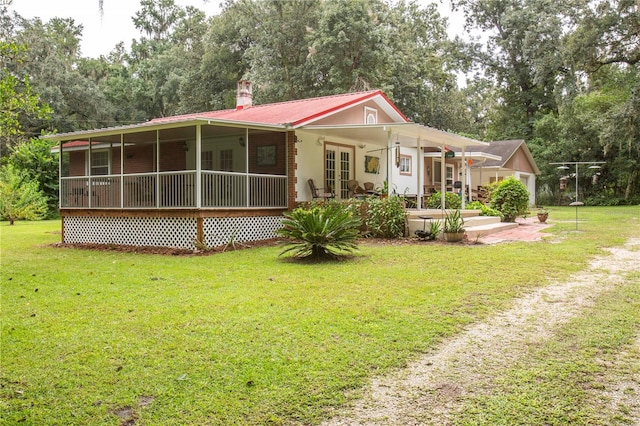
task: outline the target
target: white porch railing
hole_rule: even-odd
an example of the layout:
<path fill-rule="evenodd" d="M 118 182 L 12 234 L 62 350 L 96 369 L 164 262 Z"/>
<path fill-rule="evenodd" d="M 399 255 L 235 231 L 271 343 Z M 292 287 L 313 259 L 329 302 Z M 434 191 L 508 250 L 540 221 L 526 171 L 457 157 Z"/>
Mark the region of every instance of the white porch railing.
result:
<path fill-rule="evenodd" d="M 61 208 L 148 208 L 197 208 L 196 185 L 197 171 L 182 171 L 176 172 L 147 173 L 86 177 L 61 177 L 60 192 Z M 244 207 L 261 208 L 287 208 L 287 176 L 264 175 L 224 172 L 201 171 L 201 208 L 240 208 Z"/>

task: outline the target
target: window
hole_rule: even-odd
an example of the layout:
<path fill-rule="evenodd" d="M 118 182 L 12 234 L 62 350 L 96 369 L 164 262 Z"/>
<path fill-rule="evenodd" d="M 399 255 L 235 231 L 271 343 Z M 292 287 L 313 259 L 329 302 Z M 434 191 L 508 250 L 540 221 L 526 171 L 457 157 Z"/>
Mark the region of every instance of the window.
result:
<path fill-rule="evenodd" d="M 233 171 L 233 149 L 225 149 L 220 151 L 220 170 L 225 171 Z"/>
<path fill-rule="evenodd" d="M 202 170 L 214 170 L 214 160 L 213 151 L 203 151 L 201 155 L 201 166 Z"/>
<path fill-rule="evenodd" d="M 436 183 L 440 184 L 441 182 L 441 162 L 439 161 L 434 161 L 433 168 L 433 173 L 434 183 Z"/>
<path fill-rule="evenodd" d="M 433 178 L 434 184 L 441 185 L 441 171 L 442 163 L 439 161 L 434 161 L 433 166 Z M 452 187 L 453 183 L 453 179 L 454 171 L 453 165 L 449 164 L 445 164 L 446 169 L 445 170 L 445 184 L 447 188 Z"/>
<path fill-rule="evenodd" d="M 91 151 L 91 158 L 90 175 L 94 176 L 97 175 L 109 175 L 109 150 L 100 150 L 98 151 Z"/>
<path fill-rule="evenodd" d="M 412 160 L 411 156 L 405 155 L 401 155 L 400 158 L 400 164 L 399 168 L 401 176 L 402 175 L 410 175 L 412 174 L 411 165 L 411 160 Z"/>
<path fill-rule="evenodd" d="M 364 107 L 364 120 L 365 124 L 377 124 L 377 110 L 373 108 L 368 107 Z"/>

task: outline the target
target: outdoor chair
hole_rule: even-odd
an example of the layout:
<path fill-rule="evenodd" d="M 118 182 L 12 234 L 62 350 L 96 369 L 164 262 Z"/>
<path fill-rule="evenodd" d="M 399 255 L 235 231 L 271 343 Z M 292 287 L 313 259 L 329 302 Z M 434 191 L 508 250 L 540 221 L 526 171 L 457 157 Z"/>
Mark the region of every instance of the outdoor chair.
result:
<path fill-rule="evenodd" d="M 349 193 L 349 197 L 363 197 L 365 191 L 361 186 L 360 188 L 359 184 L 357 180 L 349 180 L 347 184 L 347 186 Z"/>
<path fill-rule="evenodd" d="M 372 182 L 364 182 L 364 187 L 365 193 L 370 194 L 374 194 L 375 192 L 374 187 L 374 183 Z"/>
<path fill-rule="evenodd" d="M 315 184 L 314 179 L 308 179 L 308 183 L 310 188 L 313 199 L 330 199 L 335 198 L 335 193 L 329 188 L 318 188 Z"/>

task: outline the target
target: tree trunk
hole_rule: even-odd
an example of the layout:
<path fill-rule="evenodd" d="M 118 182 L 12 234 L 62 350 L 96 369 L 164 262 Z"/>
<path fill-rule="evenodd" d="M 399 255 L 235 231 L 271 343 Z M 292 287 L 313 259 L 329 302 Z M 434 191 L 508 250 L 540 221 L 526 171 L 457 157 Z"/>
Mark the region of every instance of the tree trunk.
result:
<path fill-rule="evenodd" d="M 632 170 L 628 175 L 628 179 L 627 184 L 625 191 L 625 200 L 627 200 L 631 197 L 633 190 L 634 184 L 636 177 L 637 172 L 636 170 Z"/>

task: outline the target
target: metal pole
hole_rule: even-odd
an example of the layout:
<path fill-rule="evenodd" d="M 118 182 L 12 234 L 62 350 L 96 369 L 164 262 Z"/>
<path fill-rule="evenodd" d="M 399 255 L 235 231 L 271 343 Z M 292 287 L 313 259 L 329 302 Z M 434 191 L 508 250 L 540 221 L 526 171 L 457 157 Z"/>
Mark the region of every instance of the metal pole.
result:
<path fill-rule="evenodd" d="M 576 162 L 575 166 L 575 170 L 576 186 L 576 196 L 575 201 L 578 202 L 578 165 Z M 577 214 L 577 210 L 576 208 L 576 212 Z"/>

